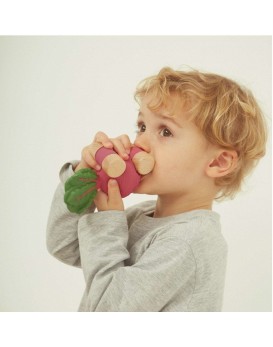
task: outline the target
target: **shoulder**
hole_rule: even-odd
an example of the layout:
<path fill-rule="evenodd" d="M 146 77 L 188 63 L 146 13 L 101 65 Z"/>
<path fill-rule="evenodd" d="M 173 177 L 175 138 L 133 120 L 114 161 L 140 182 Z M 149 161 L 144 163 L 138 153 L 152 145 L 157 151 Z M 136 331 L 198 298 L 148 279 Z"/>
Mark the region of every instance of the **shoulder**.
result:
<path fill-rule="evenodd" d="M 179 244 L 186 243 L 195 255 L 201 255 L 206 253 L 215 254 L 217 253 L 222 254 L 227 254 L 227 243 L 221 232 L 220 216 L 216 212 L 203 210 L 194 211 L 174 217 L 173 222 L 166 227 L 160 230 L 156 236 L 157 239 L 166 238 L 175 240 Z"/>

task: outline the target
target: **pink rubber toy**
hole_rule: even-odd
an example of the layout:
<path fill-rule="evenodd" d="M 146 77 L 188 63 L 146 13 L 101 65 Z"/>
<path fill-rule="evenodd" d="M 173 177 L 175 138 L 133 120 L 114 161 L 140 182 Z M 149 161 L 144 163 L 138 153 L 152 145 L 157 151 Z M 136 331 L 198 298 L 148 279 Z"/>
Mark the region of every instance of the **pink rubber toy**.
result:
<path fill-rule="evenodd" d="M 103 169 L 96 171 L 90 168 L 83 168 L 78 171 L 65 182 L 65 191 L 64 200 L 70 212 L 81 213 L 91 206 L 99 188 L 100 189 L 107 194 L 108 192 L 108 182 L 110 178 L 115 178 L 118 183 L 122 198 L 127 196 L 134 191 L 139 184 L 142 176 L 151 172 L 154 166 L 154 159 L 151 155 L 137 147 L 133 147 L 130 152 L 129 159 L 125 161 L 112 149 L 108 149 L 104 147 L 95 145 L 94 153 L 96 161 Z"/>
<path fill-rule="evenodd" d="M 142 176 L 136 169 L 132 160 L 137 153 L 142 152 L 141 148 L 133 147 L 130 152 L 129 159 L 124 161 L 126 165 L 125 170 L 121 175 L 115 178 L 118 183 L 120 191 L 122 197 L 125 197 L 132 193 L 139 184 Z M 100 171 L 97 171 L 98 178 L 97 179 L 97 189 L 100 189 L 107 194 L 108 190 L 108 182 L 111 177 L 108 176 L 105 171 L 101 169 Z M 106 147 L 101 147 L 96 153 L 95 158 L 98 163 L 102 165 L 103 161 L 108 155 L 117 153 L 114 150 L 105 148 Z"/>

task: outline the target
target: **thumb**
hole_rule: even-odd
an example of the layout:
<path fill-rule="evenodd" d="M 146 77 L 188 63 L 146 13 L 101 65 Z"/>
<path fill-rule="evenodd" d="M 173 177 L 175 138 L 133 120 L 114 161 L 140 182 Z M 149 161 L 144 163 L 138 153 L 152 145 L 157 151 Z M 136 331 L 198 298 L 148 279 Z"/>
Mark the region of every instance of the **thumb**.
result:
<path fill-rule="evenodd" d="M 109 208 L 116 210 L 124 210 L 124 207 L 118 183 L 115 179 L 110 179 L 108 182 L 108 204 Z"/>

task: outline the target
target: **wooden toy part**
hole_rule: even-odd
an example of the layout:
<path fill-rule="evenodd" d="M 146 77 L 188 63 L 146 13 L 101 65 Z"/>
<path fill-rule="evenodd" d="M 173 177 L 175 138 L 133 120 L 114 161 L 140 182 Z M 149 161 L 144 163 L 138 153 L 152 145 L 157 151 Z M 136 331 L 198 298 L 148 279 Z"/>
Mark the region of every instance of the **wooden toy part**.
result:
<path fill-rule="evenodd" d="M 102 168 L 106 173 L 109 177 L 114 178 L 121 176 L 124 172 L 126 168 L 126 164 L 124 160 L 117 154 L 111 154 L 104 158 L 104 159 L 102 163 Z"/>
<path fill-rule="evenodd" d="M 140 151 L 133 156 L 132 160 L 138 173 L 142 175 L 145 175 L 149 173 L 153 170 L 155 163 L 154 159 L 151 154 L 148 153 L 144 151 Z"/>
<path fill-rule="evenodd" d="M 109 149 L 105 148 L 101 145 L 95 143 L 93 147 L 92 145 L 91 151 L 97 162 L 101 165 L 103 170 L 108 176 L 112 178 L 116 178 L 122 175 L 126 169 L 126 164 L 124 160 L 112 149 Z"/>

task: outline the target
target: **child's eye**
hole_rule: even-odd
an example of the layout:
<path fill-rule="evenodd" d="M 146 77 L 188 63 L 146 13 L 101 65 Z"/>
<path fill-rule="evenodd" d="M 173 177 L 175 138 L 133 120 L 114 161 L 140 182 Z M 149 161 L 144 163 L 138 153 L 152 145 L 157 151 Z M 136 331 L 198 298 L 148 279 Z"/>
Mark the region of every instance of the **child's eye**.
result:
<path fill-rule="evenodd" d="M 164 137 L 172 137 L 173 135 L 169 129 L 168 128 L 164 128 L 160 131 L 160 135 Z"/>
<path fill-rule="evenodd" d="M 146 125 L 143 123 L 138 123 L 137 126 L 137 132 L 145 132 L 146 128 Z"/>

